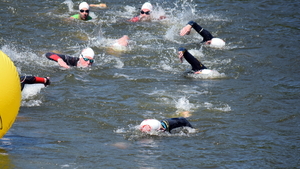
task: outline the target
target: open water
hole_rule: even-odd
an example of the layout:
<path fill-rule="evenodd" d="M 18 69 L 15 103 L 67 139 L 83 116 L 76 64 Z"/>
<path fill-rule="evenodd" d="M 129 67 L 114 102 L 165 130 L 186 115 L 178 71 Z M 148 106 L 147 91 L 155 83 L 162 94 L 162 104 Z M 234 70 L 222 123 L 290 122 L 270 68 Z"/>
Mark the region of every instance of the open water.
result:
<path fill-rule="evenodd" d="M 77 13 L 79 0 L 0 0 L 0 49 L 12 59 L 21 75 L 51 76 L 52 84 L 46 88 L 41 85 L 29 85 L 22 91 L 22 101 L 18 117 L 10 130 L 0 141 L 0 168 L 32 169 L 39 168 L 47 169 L 126 168 L 150 169 L 171 168 L 207 168 L 211 169 L 252 168 L 278 168 L 283 169 L 300 168 L 300 78 L 300 57 L 299 52 L 300 28 L 300 1 L 294 0 L 182 0 L 150 1 L 156 6 L 157 12 L 167 16 L 166 20 L 140 23 L 131 23 L 126 20 L 138 14 L 140 6 L 146 1 L 123 0 L 111 0 L 106 2 L 108 9 L 92 8 L 90 14 L 94 19 L 88 22 L 70 21 L 66 18 Z M 190 111 L 188 119 L 196 129 L 187 133 L 146 135 L 135 129 L 143 119 L 150 118 L 162 119 L 181 116 L 184 111 Z M 96 64 L 90 69 L 72 68 L 68 70 L 59 67 L 56 62 L 51 61 L 44 57 L 45 52 L 56 51 L 77 57 L 80 51 L 87 46 L 92 47 L 96 54 Z M 193 31 L 190 36 L 179 37 L 179 31 L 189 20 L 194 20 L 217 37 L 224 39 L 227 43 L 225 48 L 216 49 L 200 45 L 202 37 Z M 185 47 L 208 68 L 218 71 L 218 75 L 204 76 L 186 76 L 185 72 L 191 68 L 186 61 L 181 65 L 176 53 L 179 46 Z M 107 44 L 127 34 L 130 38 L 129 48 L 124 51 L 112 51 Z M 92 0 L 88 3 L 99 3 L 99 0 Z"/>

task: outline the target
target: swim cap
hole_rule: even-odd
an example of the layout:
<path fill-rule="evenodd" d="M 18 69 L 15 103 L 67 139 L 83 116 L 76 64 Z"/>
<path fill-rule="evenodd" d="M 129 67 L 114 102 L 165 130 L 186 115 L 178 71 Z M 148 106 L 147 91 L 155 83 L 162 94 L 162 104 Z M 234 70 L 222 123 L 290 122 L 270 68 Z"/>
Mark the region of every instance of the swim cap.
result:
<path fill-rule="evenodd" d="M 225 45 L 225 43 L 222 39 L 218 38 L 213 38 L 212 37 L 210 46 L 218 48 L 224 47 Z"/>
<path fill-rule="evenodd" d="M 141 8 L 142 9 L 147 9 L 151 11 L 153 10 L 153 5 L 152 7 L 151 3 L 147 2 L 143 4 Z"/>
<path fill-rule="evenodd" d="M 88 56 L 92 58 L 94 58 L 94 53 L 93 49 L 90 48 L 86 48 L 82 50 L 81 55 L 84 57 Z"/>
<path fill-rule="evenodd" d="M 140 125 L 140 130 L 143 132 L 148 132 L 152 131 L 159 130 L 161 125 L 161 122 L 155 119 L 147 119 L 143 121 L 142 122 Z"/>
<path fill-rule="evenodd" d="M 89 4 L 86 2 L 82 2 L 81 4 L 80 2 L 79 9 L 80 10 L 84 8 L 90 9 L 89 8 Z"/>

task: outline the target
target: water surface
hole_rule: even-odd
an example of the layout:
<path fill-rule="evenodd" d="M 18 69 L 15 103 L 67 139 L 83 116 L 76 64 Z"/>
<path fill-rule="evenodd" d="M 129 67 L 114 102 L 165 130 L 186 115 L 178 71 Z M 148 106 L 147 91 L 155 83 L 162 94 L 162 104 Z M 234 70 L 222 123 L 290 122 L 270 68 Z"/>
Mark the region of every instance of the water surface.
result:
<path fill-rule="evenodd" d="M 285 1 L 211 1 L 153 1 L 160 13 L 166 13 L 167 20 L 139 23 L 131 23 L 126 20 L 136 15 L 144 1 L 125 1 L 113 0 L 106 2 L 109 8 L 105 9 L 91 8 L 91 15 L 94 19 L 88 22 L 70 21 L 66 18 L 76 13 L 79 1 L 38 0 L 24 1 L 0 0 L 1 12 L 0 49 L 12 59 L 21 75 L 51 76 L 52 84 L 46 88 L 41 85 L 26 86 L 22 94 L 22 104 L 16 121 L 11 129 L 0 141 L 0 166 L 8 168 L 152 168 L 299 168 L 299 99 L 300 75 L 299 44 L 299 2 L 291 0 Z M 163 119 L 180 116 L 182 111 L 189 111 L 191 116 L 187 118 L 197 130 L 190 133 L 148 135 L 140 133 L 136 128 L 141 121 L 147 118 Z M 72 68 L 68 70 L 60 68 L 56 63 L 47 59 L 44 54 L 53 50 L 78 57 L 80 50 L 88 46 L 94 48 L 96 63 L 91 69 Z M 180 64 L 176 53 L 179 46 L 185 47 L 206 66 L 219 72 L 220 76 L 201 77 L 187 76 L 183 73 L 191 68 L 187 62 Z M 217 37 L 224 39 L 228 45 L 222 49 L 215 49 L 199 44 L 201 37 L 194 30 L 189 36 L 179 37 L 179 31 L 189 20 L 194 20 Z M 130 36 L 130 45 L 126 51 L 118 52 L 109 49 L 109 44 L 124 35 Z M 94 0 L 88 3 L 100 3 Z"/>

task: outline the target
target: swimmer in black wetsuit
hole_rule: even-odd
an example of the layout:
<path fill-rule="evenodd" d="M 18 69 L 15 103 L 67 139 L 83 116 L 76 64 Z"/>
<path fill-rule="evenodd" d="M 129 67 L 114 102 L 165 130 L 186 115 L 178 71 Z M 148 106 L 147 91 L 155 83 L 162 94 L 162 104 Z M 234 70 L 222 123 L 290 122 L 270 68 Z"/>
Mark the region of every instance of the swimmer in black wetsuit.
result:
<path fill-rule="evenodd" d="M 221 39 L 219 38 L 214 38 L 211 34 L 210 32 L 205 29 L 204 29 L 199 25 L 195 22 L 193 21 L 189 21 L 187 25 L 181 29 L 180 34 L 180 36 L 189 35 L 192 28 L 203 37 L 203 41 L 200 43 L 206 43 L 204 44 L 210 45 L 214 47 L 221 47 L 225 46 L 225 42 Z"/>
<path fill-rule="evenodd" d="M 41 83 L 45 85 L 45 86 L 50 85 L 50 79 L 49 77 L 45 77 L 29 76 L 21 76 L 20 79 L 21 87 L 21 91 L 22 91 L 26 83 L 27 84 L 32 84 Z"/>
<path fill-rule="evenodd" d="M 85 48 L 87 49 L 83 49 L 79 57 L 74 57 L 66 55 L 60 54 L 55 53 L 51 52 L 46 53 L 45 56 L 49 59 L 58 62 L 59 65 L 65 68 L 70 68 L 70 66 L 84 67 L 88 67 L 92 65 L 94 61 L 94 53 L 93 49 L 89 48 Z"/>
<path fill-rule="evenodd" d="M 192 66 L 192 68 L 191 72 L 188 73 L 200 74 L 203 69 L 208 69 L 199 61 L 191 54 L 184 48 L 182 47 L 181 46 L 178 50 L 178 56 L 182 64 L 183 60 L 184 57 L 188 63 Z"/>
<path fill-rule="evenodd" d="M 173 118 L 167 119 L 160 121 L 159 121 L 155 119 L 147 119 L 143 121 L 140 125 L 140 129 L 142 132 L 159 131 L 165 131 L 171 133 L 172 130 L 175 129 L 186 127 L 194 128 L 192 126 L 186 118 L 181 117 L 179 118 Z"/>

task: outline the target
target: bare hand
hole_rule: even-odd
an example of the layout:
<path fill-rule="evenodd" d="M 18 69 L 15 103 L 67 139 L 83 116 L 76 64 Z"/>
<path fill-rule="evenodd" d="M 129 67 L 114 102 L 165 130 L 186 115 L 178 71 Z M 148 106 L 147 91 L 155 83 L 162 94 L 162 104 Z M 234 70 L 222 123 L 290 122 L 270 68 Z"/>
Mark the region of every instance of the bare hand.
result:
<path fill-rule="evenodd" d="M 128 42 L 129 38 L 127 35 L 124 35 L 123 37 L 117 40 L 117 43 L 122 46 L 126 46 L 124 47 L 128 46 Z"/>
<path fill-rule="evenodd" d="M 180 34 L 180 36 L 189 35 L 192 27 L 191 25 L 186 25 L 185 27 L 181 29 Z"/>
<path fill-rule="evenodd" d="M 179 51 L 178 53 L 178 57 L 179 57 L 181 64 L 183 61 L 183 51 Z"/>
<path fill-rule="evenodd" d="M 64 59 L 58 59 L 57 61 L 59 65 L 65 68 L 71 68 L 62 60 Z"/>
<path fill-rule="evenodd" d="M 131 22 L 137 22 L 141 19 L 139 17 L 135 17 L 129 20 Z"/>

